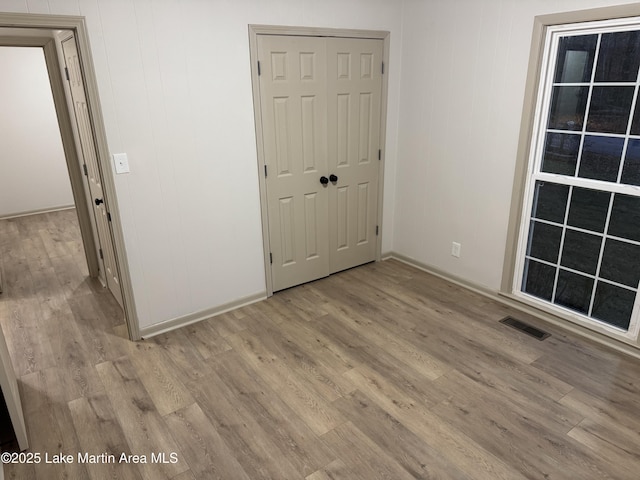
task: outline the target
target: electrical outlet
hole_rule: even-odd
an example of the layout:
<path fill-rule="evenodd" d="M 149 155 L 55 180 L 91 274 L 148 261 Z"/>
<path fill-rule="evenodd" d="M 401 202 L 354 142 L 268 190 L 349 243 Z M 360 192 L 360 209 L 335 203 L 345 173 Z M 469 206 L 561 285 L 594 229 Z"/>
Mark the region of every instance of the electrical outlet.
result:
<path fill-rule="evenodd" d="M 451 255 L 457 258 L 459 258 L 461 254 L 461 244 L 457 242 L 452 242 L 452 244 Z"/>

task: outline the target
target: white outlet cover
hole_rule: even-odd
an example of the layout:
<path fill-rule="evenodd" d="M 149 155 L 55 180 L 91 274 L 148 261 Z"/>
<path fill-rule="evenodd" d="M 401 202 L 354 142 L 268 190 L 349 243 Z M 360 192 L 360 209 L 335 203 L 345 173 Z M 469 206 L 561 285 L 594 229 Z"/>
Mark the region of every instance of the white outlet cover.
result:
<path fill-rule="evenodd" d="M 128 157 L 126 153 L 120 153 L 116 154 L 113 154 L 113 158 L 116 174 L 121 174 L 130 172 Z"/>

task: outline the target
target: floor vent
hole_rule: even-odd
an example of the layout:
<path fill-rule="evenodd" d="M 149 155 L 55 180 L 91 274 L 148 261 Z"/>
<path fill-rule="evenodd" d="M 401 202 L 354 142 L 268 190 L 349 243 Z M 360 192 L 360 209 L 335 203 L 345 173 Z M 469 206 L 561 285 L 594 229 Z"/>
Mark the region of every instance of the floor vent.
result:
<path fill-rule="evenodd" d="M 552 335 L 539 329 L 526 323 L 516 319 L 512 317 L 506 317 L 499 322 L 505 324 L 521 331 L 541 341 Z"/>

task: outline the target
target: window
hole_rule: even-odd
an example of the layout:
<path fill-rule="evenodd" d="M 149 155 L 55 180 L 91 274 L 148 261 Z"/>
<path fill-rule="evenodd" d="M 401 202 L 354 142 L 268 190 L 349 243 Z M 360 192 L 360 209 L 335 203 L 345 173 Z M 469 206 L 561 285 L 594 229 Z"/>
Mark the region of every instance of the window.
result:
<path fill-rule="evenodd" d="M 636 338 L 639 324 L 640 234 L 640 17 L 620 20 L 551 26 L 547 29 L 533 131 L 528 174 L 513 289 L 516 295 L 524 300 L 587 326 L 595 326 L 616 336 Z"/>

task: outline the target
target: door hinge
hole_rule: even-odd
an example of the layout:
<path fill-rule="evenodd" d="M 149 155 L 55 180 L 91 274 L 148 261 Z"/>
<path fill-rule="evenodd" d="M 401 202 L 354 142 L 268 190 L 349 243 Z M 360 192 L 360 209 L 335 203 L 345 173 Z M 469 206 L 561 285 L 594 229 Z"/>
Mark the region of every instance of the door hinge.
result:
<path fill-rule="evenodd" d="M 379 227 L 377 224 L 376 229 L 376 236 L 380 235 L 379 234 Z"/>
<path fill-rule="evenodd" d="M 67 67 L 65 67 L 65 72 L 66 80 L 68 81 L 70 80 L 69 71 Z"/>
<path fill-rule="evenodd" d="M 257 71 L 259 77 L 261 74 L 261 68 L 260 61 L 258 61 L 257 64 Z"/>
<path fill-rule="evenodd" d="M 100 259 L 104 259 L 103 255 L 103 251 L 100 247 L 99 252 Z"/>
<path fill-rule="evenodd" d="M 378 160 L 381 160 L 381 149 L 379 149 L 378 154 Z"/>
<path fill-rule="evenodd" d="M 83 171 L 85 176 L 88 176 L 88 172 L 86 164 L 83 164 Z"/>
<path fill-rule="evenodd" d="M 107 212 L 107 219 L 110 223 L 111 221 L 111 216 L 109 212 Z"/>
<path fill-rule="evenodd" d="M 381 73 L 384 74 L 385 72 L 384 66 L 384 62 L 382 62 Z"/>
<path fill-rule="evenodd" d="M 264 174 L 266 178 L 268 174 L 267 173 L 267 166 L 265 163 L 264 168 Z"/>
<path fill-rule="evenodd" d="M 271 252 L 270 253 L 270 264 L 273 264 L 273 256 Z"/>

